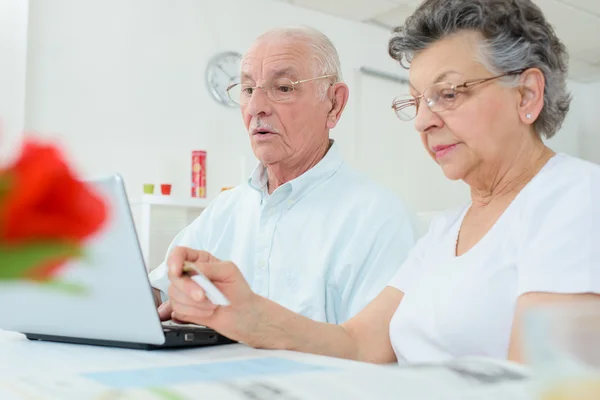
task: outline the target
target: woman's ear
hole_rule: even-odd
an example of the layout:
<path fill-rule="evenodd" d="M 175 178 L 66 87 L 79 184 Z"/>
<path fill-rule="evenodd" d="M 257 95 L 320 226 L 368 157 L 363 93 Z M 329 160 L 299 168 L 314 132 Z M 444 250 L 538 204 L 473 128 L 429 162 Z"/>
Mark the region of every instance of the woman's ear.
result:
<path fill-rule="evenodd" d="M 544 105 L 545 79 L 543 74 L 538 68 L 529 68 L 521 74 L 520 85 L 520 94 L 519 115 L 521 122 L 528 125 L 532 125 L 538 117 Z"/>

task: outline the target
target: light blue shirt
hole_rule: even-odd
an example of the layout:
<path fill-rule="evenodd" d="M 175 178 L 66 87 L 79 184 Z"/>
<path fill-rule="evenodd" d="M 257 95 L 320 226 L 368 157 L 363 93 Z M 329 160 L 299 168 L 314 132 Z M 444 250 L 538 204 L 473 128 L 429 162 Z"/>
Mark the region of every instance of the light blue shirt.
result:
<path fill-rule="evenodd" d="M 384 289 L 402 264 L 414 242 L 412 217 L 397 197 L 354 170 L 342 160 L 337 146 L 334 142 L 325 157 L 314 167 L 297 178 L 282 185 L 269 195 L 267 189 L 267 173 L 265 167 L 259 164 L 247 183 L 221 193 L 198 218 L 175 237 L 168 251 L 178 245 L 207 251 L 223 260 L 231 260 L 238 266 L 253 291 L 311 319 L 333 323 L 342 323 L 355 315 Z M 152 286 L 167 294 L 169 284 L 165 262 L 149 274 Z"/>

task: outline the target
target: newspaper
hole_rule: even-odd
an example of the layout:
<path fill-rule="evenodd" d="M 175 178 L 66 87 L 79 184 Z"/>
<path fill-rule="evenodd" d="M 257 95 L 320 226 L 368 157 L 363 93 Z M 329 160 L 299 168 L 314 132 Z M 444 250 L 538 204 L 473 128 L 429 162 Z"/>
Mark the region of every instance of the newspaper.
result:
<path fill-rule="evenodd" d="M 488 400 L 513 399 L 531 399 L 529 372 L 523 367 L 509 362 L 482 358 L 464 358 L 441 364 L 430 364 L 399 366 L 379 366 L 357 363 L 349 368 L 330 368 L 296 373 L 259 375 L 235 379 L 229 379 L 207 382 L 190 381 L 166 386 L 127 388 L 108 387 L 90 379 L 86 375 L 63 376 L 38 375 L 0 381 L 0 398 L 4 400 L 36 399 L 51 400 L 85 399 L 102 400 L 189 400 L 203 398 L 231 400 L 251 400 L 376 399 L 409 399 L 430 400 L 477 399 Z"/>
<path fill-rule="evenodd" d="M 310 376 L 289 376 L 284 378 L 256 379 L 245 382 L 229 382 L 221 384 L 222 394 L 234 394 L 226 398 L 241 400 L 278 400 L 341 399 L 417 399 L 421 400 L 438 399 L 499 399 L 530 399 L 529 373 L 524 367 L 508 362 L 482 358 L 466 358 L 442 364 L 431 364 L 413 365 L 401 367 L 395 366 L 367 368 Z"/>

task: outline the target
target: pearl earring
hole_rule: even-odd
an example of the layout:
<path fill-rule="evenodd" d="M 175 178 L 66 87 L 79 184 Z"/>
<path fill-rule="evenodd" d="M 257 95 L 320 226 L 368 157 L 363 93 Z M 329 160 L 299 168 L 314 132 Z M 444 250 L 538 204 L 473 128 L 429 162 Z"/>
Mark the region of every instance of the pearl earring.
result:
<path fill-rule="evenodd" d="M 527 115 L 526 113 L 526 118 L 529 119 L 531 119 L 532 116 L 529 112 Z"/>

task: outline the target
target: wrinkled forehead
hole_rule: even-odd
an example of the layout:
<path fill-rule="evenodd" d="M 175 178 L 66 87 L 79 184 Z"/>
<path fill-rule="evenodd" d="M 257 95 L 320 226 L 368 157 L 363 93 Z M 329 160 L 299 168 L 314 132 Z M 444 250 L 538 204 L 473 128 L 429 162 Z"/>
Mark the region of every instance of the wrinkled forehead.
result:
<path fill-rule="evenodd" d="M 479 33 L 466 31 L 444 38 L 432 44 L 425 49 L 416 53 L 410 65 L 409 78 L 411 90 L 421 94 L 427 87 L 440 82 L 450 82 L 454 84 L 461 84 L 466 79 L 474 79 L 487 76 L 489 72 L 482 63 L 480 47 L 482 37 Z"/>
<path fill-rule="evenodd" d="M 283 39 L 271 38 L 257 41 L 248 51 L 244 56 L 242 60 L 241 67 L 242 80 L 250 80 L 254 82 L 263 81 L 274 78 L 283 77 L 295 80 L 309 78 L 312 73 L 312 59 L 309 48 L 305 42 L 297 39 Z"/>

